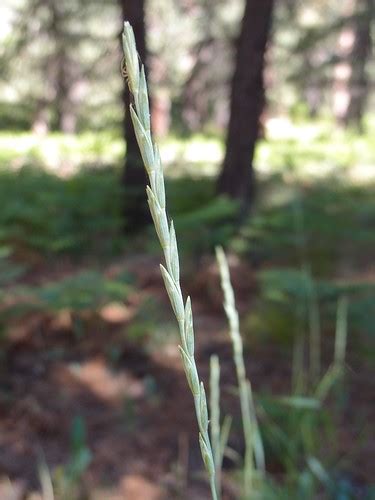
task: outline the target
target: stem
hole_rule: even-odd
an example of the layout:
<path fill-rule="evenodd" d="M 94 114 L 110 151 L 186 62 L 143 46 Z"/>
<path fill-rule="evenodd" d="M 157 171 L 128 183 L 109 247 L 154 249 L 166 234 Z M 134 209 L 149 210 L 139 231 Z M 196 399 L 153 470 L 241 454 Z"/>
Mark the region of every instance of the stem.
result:
<path fill-rule="evenodd" d="M 220 415 L 220 368 L 218 356 L 212 355 L 210 359 L 210 407 L 211 423 L 210 421 L 211 439 L 214 459 L 216 478 L 216 487 L 219 498 L 221 497 L 221 460 Z"/>
<path fill-rule="evenodd" d="M 219 500 L 219 499 L 216 488 L 216 482 L 214 477 L 211 477 L 210 482 L 211 495 L 213 500 Z"/>

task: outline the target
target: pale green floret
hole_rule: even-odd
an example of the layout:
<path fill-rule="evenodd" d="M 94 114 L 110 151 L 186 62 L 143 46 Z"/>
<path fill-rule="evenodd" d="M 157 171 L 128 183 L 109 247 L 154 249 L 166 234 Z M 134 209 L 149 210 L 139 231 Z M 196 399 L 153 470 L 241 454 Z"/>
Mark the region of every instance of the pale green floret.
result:
<path fill-rule="evenodd" d="M 206 467 L 206 469 L 210 475 L 214 475 L 215 473 L 214 465 L 212 457 L 212 453 L 209 449 L 201 433 L 199 435 L 199 441 L 201 449 L 201 453 Z"/>
<path fill-rule="evenodd" d="M 170 236 L 169 255 L 170 267 L 172 271 L 172 276 L 175 282 L 179 282 L 180 276 L 180 272 L 178 254 L 176 235 L 174 227 L 173 222 L 171 222 L 170 229 Z"/>
<path fill-rule="evenodd" d="M 160 267 L 165 286 L 171 302 L 172 307 L 174 311 L 176 318 L 179 320 L 184 318 L 184 307 L 182 298 L 181 294 L 178 293 L 178 289 L 176 284 L 164 266 L 160 264 Z"/>
<path fill-rule="evenodd" d="M 199 381 L 196 369 L 192 360 L 189 356 L 180 345 L 179 348 L 181 355 L 186 375 L 190 388 L 194 396 L 199 396 Z M 198 417 L 200 421 L 200 415 L 198 412 Z"/>
<path fill-rule="evenodd" d="M 152 143 L 149 131 L 146 130 L 137 115 L 132 105 L 130 105 L 130 111 L 133 124 L 136 136 L 140 149 L 142 157 L 146 170 L 149 175 L 153 171 L 155 167 L 155 163 L 154 154 Z"/>
<path fill-rule="evenodd" d="M 129 82 L 129 86 L 131 91 L 135 96 L 138 92 L 139 84 L 139 65 L 138 58 L 133 30 L 129 22 L 124 22 L 124 31 L 122 36 L 124 53 L 126 58 L 126 63 Z"/>
<path fill-rule="evenodd" d="M 140 83 L 138 99 L 140 109 L 142 113 L 142 120 L 141 120 L 144 125 L 146 131 L 150 131 L 151 125 L 150 121 L 149 104 L 147 85 L 146 80 L 144 67 L 143 64 L 141 70 Z"/>
<path fill-rule="evenodd" d="M 208 413 L 206 397 L 204 386 L 202 381 L 200 384 L 200 410 L 201 426 L 203 431 L 206 432 L 208 429 Z"/>
<path fill-rule="evenodd" d="M 185 339 L 186 347 L 188 354 L 192 357 L 194 357 L 194 339 L 193 320 L 190 297 L 188 297 L 186 303 L 185 309 L 184 328 Z"/>

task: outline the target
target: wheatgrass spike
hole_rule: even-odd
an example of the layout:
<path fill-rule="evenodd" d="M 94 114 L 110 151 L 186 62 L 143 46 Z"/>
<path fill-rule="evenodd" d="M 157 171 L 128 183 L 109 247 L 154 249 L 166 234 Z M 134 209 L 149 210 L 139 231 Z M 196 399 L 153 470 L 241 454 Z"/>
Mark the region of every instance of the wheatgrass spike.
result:
<path fill-rule="evenodd" d="M 236 369 L 239 392 L 245 447 L 244 480 L 244 491 L 246 495 L 251 495 L 253 488 L 255 467 L 263 474 L 265 467 L 263 446 L 257 422 L 250 381 L 246 377 L 245 365 L 243 355 L 243 345 L 239 327 L 239 318 L 235 303 L 234 293 L 230 278 L 229 267 L 223 249 L 219 247 L 215 250 L 221 278 L 221 284 L 224 296 L 224 308 L 228 319 L 229 327 L 229 332 L 233 347 L 233 355 Z"/>
<path fill-rule="evenodd" d="M 173 223 L 169 224 L 166 210 L 164 181 L 159 152 L 153 142 L 150 127 L 150 115 L 148 94 L 144 68 L 140 66 L 133 30 L 129 22 L 124 22 L 123 44 L 129 88 L 135 104 L 129 107 L 137 141 L 150 183 L 147 189 L 147 198 L 154 224 L 165 257 L 165 266 L 161 265 L 161 272 L 168 295 L 179 326 L 181 342 L 180 351 L 183 364 L 188 383 L 194 398 L 194 402 L 199 431 L 199 440 L 203 461 L 209 477 L 212 499 L 218 500 L 216 485 L 214 460 L 208 430 L 209 423 L 208 418 L 207 401 L 203 383 L 199 381 L 199 377 L 194 356 L 194 333 L 190 298 L 185 305 L 180 284 L 180 271 L 177 241 Z"/>

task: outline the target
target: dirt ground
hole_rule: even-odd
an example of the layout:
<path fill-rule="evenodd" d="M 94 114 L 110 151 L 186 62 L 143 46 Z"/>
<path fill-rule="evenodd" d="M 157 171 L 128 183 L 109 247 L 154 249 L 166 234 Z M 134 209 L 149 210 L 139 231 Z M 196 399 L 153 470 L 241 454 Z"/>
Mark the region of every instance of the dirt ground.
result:
<path fill-rule="evenodd" d="M 201 463 L 193 405 L 177 350 L 177 339 L 149 350 L 128 340 L 125 332 L 144 293 L 159 297 L 167 312 L 169 308 L 155 259 L 140 257 L 125 263 L 129 270 L 136 273 L 138 294 L 123 305 L 107 306 L 96 321 L 90 323 L 90 331 L 78 341 L 72 333 L 69 318 L 61 314 L 54 317 L 35 315 L 14 327 L 4 351 L 0 376 L 0 500 L 38 499 L 40 488 L 38 465 L 44 459 L 52 473 L 72 458 L 71 437 L 72 423 L 77 415 L 83 419 L 87 436 L 85 444 L 93 457 L 79 487 L 82 497 L 96 500 L 159 500 L 181 498 L 195 500 L 209 498 Z M 226 323 L 222 310 L 218 277 L 212 265 L 204 262 L 196 280 L 188 277 L 184 281 L 186 292 L 192 295 L 197 341 L 197 356 L 201 377 L 207 382 L 210 353 L 218 352 L 221 360 L 224 407 L 238 413 L 238 406 L 229 388 L 235 380 L 231 358 L 231 348 L 226 332 Z M 370 375 L 368 369 L 349 359 L 349 408 L 340 425 L 340 458 L 350 460 L 354 475 L 360 483 L 372 480 L 371 458 L 374 452 L 374 444 L 362 436 L 358 424 L 358 414 L 374 421 L 375 413 L 371 407 Z M 247 352 L 248 372 L 255 390 L 276 394 L 288 393 L 290 378 L 290 359 L 280 347 L 273 345 L 258 345 Z M 253 271 L 243 264 L 233 263 L 233 279 L 241 311 L 249 308 L 256 289 Z M 236 499 L 235 481 L 230 479 L 231 465 L 227 463 L 228 468 L 224 478 L 225 500 Z M 241 435 L 235 435 L 230 443 L 241 453 Z M 60 274 L 55 270 L 47 270 L 45 276 Z M 269 464 L 269 470 L 278 471 L 278 464 Z M 116 349 L 115 359 L 110 355 L 113 345 Z M 43 280 L 43 271 L 37 278 Z"/>

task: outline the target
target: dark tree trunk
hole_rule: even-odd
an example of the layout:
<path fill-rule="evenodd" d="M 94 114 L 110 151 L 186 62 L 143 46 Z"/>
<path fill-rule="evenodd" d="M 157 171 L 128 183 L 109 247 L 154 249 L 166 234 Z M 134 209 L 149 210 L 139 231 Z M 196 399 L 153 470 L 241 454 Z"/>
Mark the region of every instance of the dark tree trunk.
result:
<path fill-rule="evenodd" d="M 125 226 L 126 230 L 133 232 L 143 228 L 150 219 L 145 194 L 145 188 L 147 180 L 141 157 L 135 135 L 129 111 L 130 95 L 127 83 L 124 79 L 123 103 L 124 107 L 124 134 L 126 145 L 126 153 L 123 178 L 124 192 L 125 199 L 124 204 L 124 208 Z M 144 0 L 120 0 L 122 9 L 123 20 L 130 22 L 134 31 L 138 52 L 142 63 L 146 66 L 145 18 L 144 9 Z"/>
<path fill-rule="evenodd" d="M 353 125 L 360 131 L 362 131 L 362 119 L 365 108 L 368 91 L 368 77 L 366 73 L 366 66 L 370 57 L 372 45 L 371 34 L 371 23 L 374 9 L 373 4 L 373 0 L 365 0 L 365 6 L 364 10 L 359 17 L 357 21 L 357 25 L 355 29 L 355 40 L 351 55 L 351 67 L 352 71 L 349 85 L 350 95 L 350 99 L 345 118 L 346 125 Z"/>
<path fill-rule="evenodd" d="M 231 92 L 230 116 L 226 147 L 226 153 L 221 173 L 218 180 L 218 191 L 240 201 L 244 210 L 250 206 L 254 192 L 254 173 L 252 164 L 256 142 L 259 134 L 259 121 L 264 103 L 264 90 L 263 75 L 265 52 L 270 29 L 273 5 L 273 0 L 247 0 L 243 19 L 241 32 L 238 42 L 235 68 Z"/>

